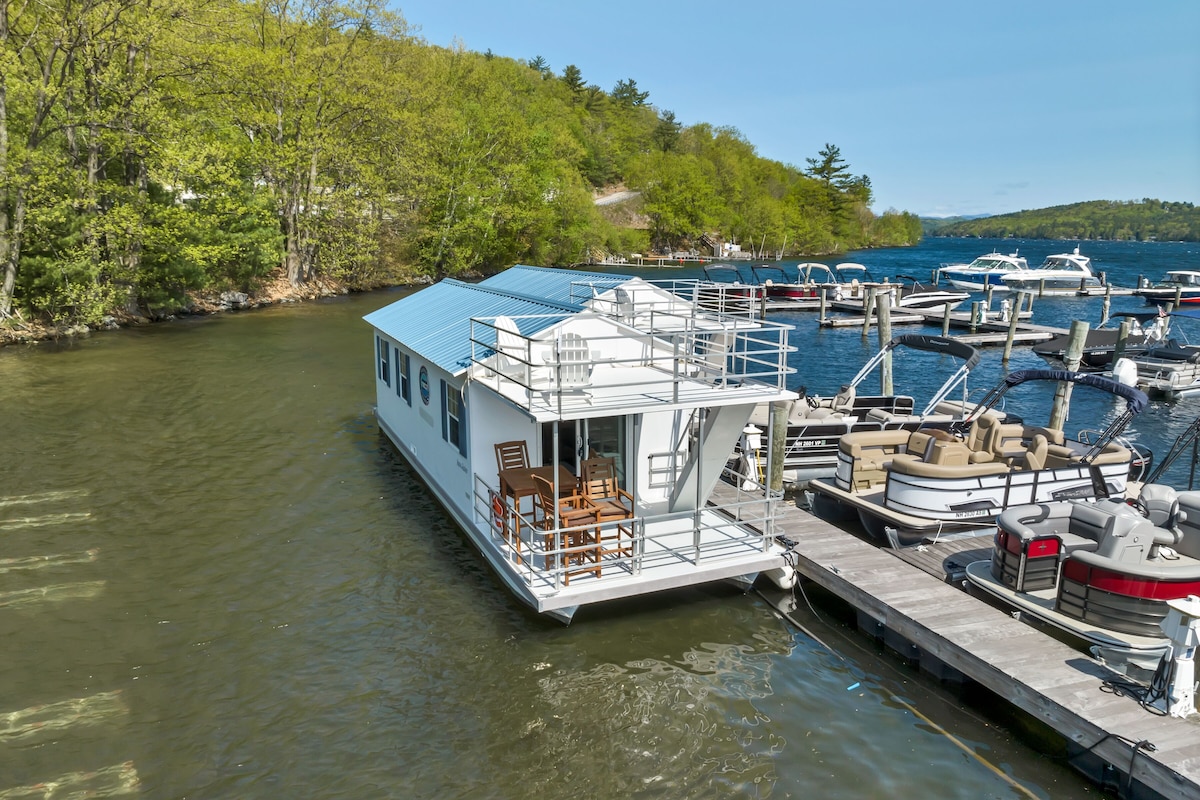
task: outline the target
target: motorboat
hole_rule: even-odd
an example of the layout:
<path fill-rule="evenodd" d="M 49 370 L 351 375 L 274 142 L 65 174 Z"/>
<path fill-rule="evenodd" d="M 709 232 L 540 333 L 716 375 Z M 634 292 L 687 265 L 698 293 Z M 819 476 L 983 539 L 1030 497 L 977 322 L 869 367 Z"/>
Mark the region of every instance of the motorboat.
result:
<path fill-rule="evenodd" d="M 966 415 L 966 381 L 969 373 L 979 362 L 980 354 L 974 347 L 946 337 L 916 334 L 905 334 L 893 338 L 870 359 L 850 381 L 831 397 L 810 396 L 804 386 L 797 389 L 801 397 L 786 405 L 787 427 L 783 460 L 783 480 L 788 486 L 802 487 L 813 478 L 832 475 L 837 467 L 839 442 L 844 435 L 854 432 L 894 430 L 912 431 L 924 427 L 946 428 Z M 910 350 L 948 357 L 956 366 L 918 414 L 913 396 L 900 394 L 880 395 L 863 392 L 862 384 L 896 350 Z M 753 477 L 759 469 L 757 453 L 743 441 L 735 455 L 740 461 L 739 473 Z M 750 419 L 751 434 L 769 429 L 769 406 L 757 407 Z M 963 396 L 961 402 L 951 400 L 951 393 L 961 385 Z M 928 365 L 930 357 L 919 358 L 921 364 Z"/>
<path fill-rule="evenodd" d="M 1103 285 L 1093 273 L 1089 257 L 1081 255 L 1077 246 L 1072 253 L 1048 255 L 1041 265 L 1035 269 L 1006 275 L 1001 278 L 1008 289 L 1044 294 L 1073 294 L 1083 290 L 1099 288 Z"/>
<path fill-rule="evenodd" d="M 757 284 L 762 287 L 768 300 L 785 302 L 792 301 L 812 301 L 820 298 L 823 289 L 827 290 L 832 299 L 834 289 L 838 284 L 837 276 L 828 265 L 817 263 L 805 263 L 798 265 L 794 279 L 784 268 L 773 265 L 757 265 L 750 268 Z"/>
<path fill-rule="evenodd" d="M 914 277 L 906 275 L 897 275 L 896 280 L 900 288 L 896 305 L 903 309 L 916 309 L 926 311 L 944 311 L 947 307 L 952 310 L 971 297 L 969 292 L 961 290 L 956 291 L 948 290 L 922 284 Z"/>
<path fill-rule="evenodd" d="M 1088 372 L 1097 372 L 1111 369 L 1120 334 L 1121 323 L 1128 322 L 1130 326 L 1124 349 L 1125 356 L 1139 355 L 1163 341 L 1169 332 L 1169 317 L 1161 311 L 1120 311 L 1110 315 L 1105 325 L 1087 331 L 1078 370 Z M 1055 369 L 1066 369 L 1065 358 L 1070 335 L 1060 334 L 1049 340 L 1032 345 L 1032 351 Z"/>
<path fill-rule="evenodd" d="M 1174 399 L 1200 394 L 1200 345 L 1192 345 L 1171 337 L 1121 359 L 1113 367 L 1114 374 L 1132 375 L 1131 382 L 1150 396 Z M 1168 318 L 1200 318 L 1200 309 L 1193 308 L 1170 312 Z"/>
<path fill-rule="evenodd" d="M 1190 270 L 1168 270 L 1160 281 L 1151 285 L 1148 279 L 1142 278 L 1142 284 L 1134 289 L 1134 294 L 1143 297 L 1148 304 L 1163 304 L 1167 303 L 1192 304 L 1200 303 L 1200 271 Z"/>
<path fill-rule="evenodd" d="M 1160 624 L 1170 600 L 1200 594 L 1200 492 L 1194 491 L 1196 462 L 1193 449 L 1200 438 L 1200 416 L 1179 435 L 1156 466 L 1150 470 L 1135 499 L 1123 501 L 1114 497 L 1093 502 L 1075 500 L 1010 508 L 999 515 L 991 559 L 967 565 L 967 582 L 1032 619 L 1055 627 L 1087 643 L 1099 657 L 1115 665 L 1132 663 L 1144 669 L 1155 669 L 1167 643 Z M 1186 492 L 1163 484 L 1162 478 L 1184 452 L 1192 456 Z"/>
<path fill-rule="evenodd" d="M 1015 505 L 1079 498 L 1123 497 L 1131 476 L 1140 479 L 1149 463 L 1150 453 L 1120 438 L 1124 428 L 1149 402 L 1144 392 L 1102 375 L 1059 370 L 1026 369 L 1009 374 L 981 400 L 966 418 L 948 431 L 906 430 L 850 433 L 840 438 L 835 476 L 809 482 L 809 503 L 817 515 L 833 520 L 857 517 L 868 534 L 896 546 L 918 543 L 928 538 L 954 534 L 981 535 L 1005 508 Z M 1014 387 L 1035 381 L 1064 382 L 1103 391 L 1125 401 L 1125 406 L 1102 431 L 1081 431 L 1075 440 L 1068 439 L 1061 428 L 1001 422 L 985 411 L 996 408 Z"/>
<path fill-rule="evenodd" d="M 991 559 L 977 561 L 965 567 L 968 586 L 981 590 L 1031 618 L 1061 630 L 1087 643 L 1101 659 L 1118 663 L 1132 663 L 1144 669 L 1154 669 L 1171 645 L 1160 624 L 1168 614 L 1168 601 L 1200 594 L 1200 491 L 1179 492 L 1164 484 L 1146 483 L 1133 501 L 1111 498 L 1094 501 L 1075 500 L 1021 505 L 1005 509 L 998 517 Z"/>
<path fill-rule="evenodd" d="M 1015 253 L 1005 255 L 996 251 L 976 258 L 968 264 L 943 265 L 938 272 L 940 280 L 944 279 L 956 288 L 971 291 L 983 291 L 990 287 L 999 291 L 1007 291 L 1009 287 L 1003 282 L 1003 276 L 1011 274 L 1022 274 L 1030 269 L 1026 259 Z"/>
<path fill-rule="evenodd" d="M 834 265 L 834 272 L 841 287 L 839 300 L 846 299 L 863 299 L 867 286 L 873 286 L 879 283 L 864 264 L 852 262 L 845 262 Z"/>
<path fill-rule="evenodd" d="M 757 313 L 758 306 L 764 298 L 764 288 L 752 280 L 748 280 L 736 265 L 726 264 L 715 264 L 703 267 L 704 279 L 697 284 L 695 294 L 696 302 L 703 308 L 721 313 L 741 314 L 751 316 Z"/>
<path fill-rule="evenodd" d="M 448 278 L 378 309 L 363 318 L 373 329 L 375 408 L 377 424 L 515 597 L 539 613 L 567 622 L 581 606 L 721 581 L 747 588 L 760 574 L 787 589 L 796 575 L 775 535 L 773 495 L 740 492 L 733 499 L 714 494 L 729 456 L 756 406 L 793 401 L 798 394 L 786 388 L 789 325 L 722 314 L 633 276 L 515 266 L 474 284 Z"/>

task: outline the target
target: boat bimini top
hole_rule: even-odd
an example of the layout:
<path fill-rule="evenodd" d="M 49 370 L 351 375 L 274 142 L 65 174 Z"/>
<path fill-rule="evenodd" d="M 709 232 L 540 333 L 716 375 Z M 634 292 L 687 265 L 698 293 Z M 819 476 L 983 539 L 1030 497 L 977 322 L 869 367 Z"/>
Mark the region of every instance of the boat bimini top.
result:
<path fill-rule="evenodd" d="M 952 426 L 952 430 L 961 433 L 965 432 L 972 422 L 999 402 L 1011 388 L 1030 381 L 1042 381 L 1067 382 L 1089 386 L 1113 394 L 1126 400 L 1126 409 L 1116 416 L 1106 429 L 1102 431 L 1081 461 L 1087 463 L 1102 451 L 1104 446 L 1121 433 L 1131 420 L 1147 406 L 1149 401 L 1147 395 L 1139 389 L 1125 385 L 1116 380 L 1099 374 L 1047 369 L 1026 369 L 1010 373 L 980 401 L 964 419 Z"/>
<path fill-rule="evenodd" d="M 979 362 L 981 355 L 973 346 L 946 337 L 918 334 L 904 334 L 893 338 L 862 367 L 848 385 L 854 389 L 897 347 L 903 346 L 918 350 L 948 355 L 964 361 L 959 367 L 943 384 L 927 404 L 921 415 L 929 415 L 960 383 L 964 385 L 968 374 Z"/>

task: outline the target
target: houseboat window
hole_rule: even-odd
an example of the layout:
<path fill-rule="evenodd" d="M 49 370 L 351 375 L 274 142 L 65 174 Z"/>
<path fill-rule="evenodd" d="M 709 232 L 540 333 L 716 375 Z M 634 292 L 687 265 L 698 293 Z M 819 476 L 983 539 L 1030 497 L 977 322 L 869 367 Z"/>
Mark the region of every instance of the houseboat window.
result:
<path fill-rule="evenodd" d="M 397 383 L 397 393 L 408 405 L 412 405 L 411 387 L 410 378 L 410 356 L 406 353 L 402 353 L 397 346 L 394 350 L 397 364 L 396 369 L 398 378 Z"/>
<path fill-rule="evenodd" d="M 389 343 L 382 337 L 377 335 L 378 373 L 378 379 L 382 381 L 389 386 L 391 385 L 390 376 L 390 360 Z"/>
<path fill-rule="evenodd" d="M 465 457 L 467 448 L 466 435 L 466 421 L 462 413 L 463 404 L 461 390 L 448 386 L 445 381 L 441 381 L 441 387 L 443 418 L 443 438 L 457 448 Z"/>

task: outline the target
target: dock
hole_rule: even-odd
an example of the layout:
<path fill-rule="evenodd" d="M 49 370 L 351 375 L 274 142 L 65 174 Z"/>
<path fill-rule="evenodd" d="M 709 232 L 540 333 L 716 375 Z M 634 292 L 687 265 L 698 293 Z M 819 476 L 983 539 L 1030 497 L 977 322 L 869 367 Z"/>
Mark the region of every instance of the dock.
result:
<path fill-rule="evenodd" d="M 1135 697 L 1105 689 L 1106 681 L 1124 682 L 1129 679 L 1089 656 L 946 581 L 990 549 L 992 540 L 986 536 L 903 550 L 881 548 L 807 512 L 793 502 L 779 503 L 775 517 L 777 533 L 795 543 L 792 549 L 798 571 L 857 610 L 861 626 L 928 672 L 942 677 L 938 670 L 946 666 L 1051 727 L 1066 743 L 1072 766 L 1102 786 L 1116 776 L 1133 788 L 1122 797 L 1200 798 L 1200 715 L 1184 719 L 1157 715 L 1143 708 Z M 737 490 L 723 483 L 714 495 Z"/>
<path fill-rule="evenodd" d="M 995 317 L 986 321 L 973 320 L 970 312 L 951 312 L 947 318 L 943 311 L 931 311 L 916 309 L 893 309 L 890 319 L 891 325 L 906 324 L 918 324 L 946 327 L 951 330 L 965 330 L 969 332 L 954 334 L 953 338 L 974 346 L 1003 345 L 1007 342 L 1010 323 Z M 1031 317 L 1031 312 L 1022 312 L 1018 317 L 1012 340 L 1014 344 L 1033 344 L 1046 341 L 1068 333 L 1067 329 L 1025 321 Z M 875 315 L 869 320 L 860 316 L 828 316 L 818 322 L 823 327 L 861 327 L 878 324 Z"/>

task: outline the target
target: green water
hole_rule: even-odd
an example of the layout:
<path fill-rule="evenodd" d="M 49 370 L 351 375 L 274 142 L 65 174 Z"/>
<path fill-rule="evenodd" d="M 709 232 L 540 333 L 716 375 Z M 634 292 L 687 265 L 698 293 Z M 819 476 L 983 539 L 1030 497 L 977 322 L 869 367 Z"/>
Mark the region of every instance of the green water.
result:
<path fill-rule="evenodd" d="M 951 730 L 969 750 L 1039 797 L 1072 798 L 1097 794 L 1065 766 L 927 690 L 924 680 L 853 633 L 836 656 L 781 621 L 762 598 L 721 588 L 683 592 L 582 612 L 569 628 L 533 616 L 510 597 L 409 469 L 382 441 L 373 418 L 372 338 L 360 316 L 400 296 L 393 292 L 98 334 L 75 343 L 0 350 L 0 408 L 4 408 L 4 479 L 0 496 L 0 799 L 49 780 L 96 797 L 241 798 L 1016 797 L 1027 796 L 908 709 L 909 702 Z"/>

